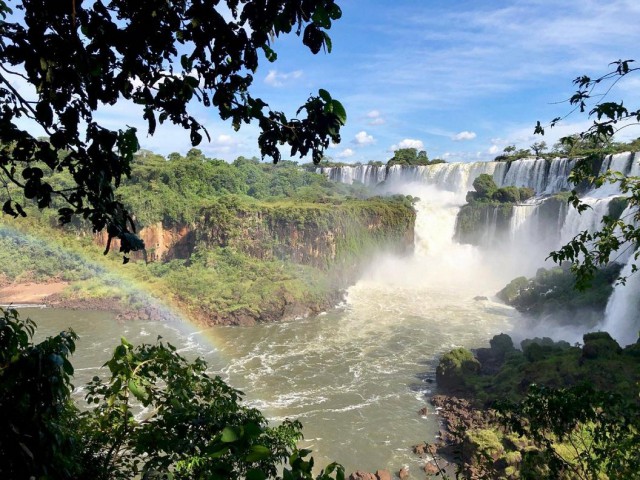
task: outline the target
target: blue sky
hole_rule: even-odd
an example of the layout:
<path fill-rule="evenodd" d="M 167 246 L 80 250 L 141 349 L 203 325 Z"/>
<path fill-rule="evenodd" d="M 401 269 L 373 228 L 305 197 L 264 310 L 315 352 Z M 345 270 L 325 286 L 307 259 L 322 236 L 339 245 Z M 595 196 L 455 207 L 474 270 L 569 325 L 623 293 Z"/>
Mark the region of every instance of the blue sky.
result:
<path fill-rule="evenodd" d="M 255 75 L 253 94 L 262 98 L 273 108 L 294 115 L 296 108 L 324 87 L 347 108 L 348 122 L 342 133 L 342 143 L 329 149 L 327 155 L 338 161 L 352 162 L 390 159 L 394 147 L 413 146 L 427 150 L 430 158 L 440 157 L 452 161 L 490 160 L 508 144 L 526 147 L 543 139 L 550 145 L 561 136 L 584 129 L 589 123 L 585 115 L 573 115 L 542 139 L 532 135 L 536 120 L 546 121 L 570 111 L 569 104 L 557 104 L 575 92 L 571 81 L 581 74 L 599 75 L 606 71 L 611 60 L 635 58 L 640 64 L 640 0 L 475 0 L 471 1 L 417 0 L 338 0 L 344 15 L 329 32 L 333 41 L 333 53 L 312 55 L 294 34 L 279 38 L 273 43 L 279 59 L 272 64 L 264 60 Z M 213 139 L 198 146 L 209 156 L 231 160 L 239 155 L 259 156 L 256 126 L 246 125 L 236 133 L 213 112 L 195 104 L 193 112 L 207 127 Z M 171 126 L 160 127 L 154 137 L 146 136 L 140 113 L 131 105 L 122 103 L 100 114 L 106 125 L 117 128 L 127 125 L 138 126 L 142 147 L 161 153 L 185 152 L 190 148 L 188 132 Z M 609 98 L 637 106 L 640 102 L 640 75 L 635 75 L 610 94 Z M 640 137 L 640 129 L 625 129 L 624 138 Z"/>

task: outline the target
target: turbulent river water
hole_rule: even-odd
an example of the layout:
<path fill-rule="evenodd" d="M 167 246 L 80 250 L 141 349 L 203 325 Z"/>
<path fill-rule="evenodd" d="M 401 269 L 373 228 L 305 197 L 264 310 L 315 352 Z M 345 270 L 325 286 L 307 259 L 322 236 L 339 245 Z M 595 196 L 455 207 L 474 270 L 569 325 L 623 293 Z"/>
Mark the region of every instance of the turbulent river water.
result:
<path fill-rule="evenodd" d="M 28 312 L 40 327 L 39 335 L 52 334 L 70 325 L 81 336 L 75 356 L 77 396 L 82 397 L 81 385 L 96 374 L 122 335 L 133 343 L 154 341 L 158 335 L 178 346 L 186 356 L 201 356 L 209 362 L 212 371 L 220 374 L 233 386 L 245 392 L 248 403 L 259 408 L 274 422 L 287 418 L 298 418 L 303 422 L 305 438 L 301 446 L 313 448 L 317 466 L 335 460 L 345 465 L 347 471 L 389 469 L 396 472 L 406 464 L 418 479 L 422 462 L 411 453 L 411 446 L 422 441 L 433 441 L 439 427 L 436 414 L 420 416 L 417 410 L 428 404 L 428 395 L 434 392 L 435 366 L 439 355 L 454 346 L 485 347 L 493 334 L 510 331 L 516 312 L 491 299 L 511 275 L 494 266 L 484 265 L 482 256 L 472 247 L 455 244 L 452 239 L 456 211 L 460 202 L 451 193 L 425 190 L 422 186 L 419 192 L 411 191 L 425 199 L 418 204 L 415 255 L 404 258 L 381 255 L 372 259 L 371 266 L 360 281 L 348 290 L 345 303 L 334 310 L 314 318 L 248 327 L 219 327 L 197 332 L 186 323 L 117 322 L 107 313 L 34 310 Z"/>

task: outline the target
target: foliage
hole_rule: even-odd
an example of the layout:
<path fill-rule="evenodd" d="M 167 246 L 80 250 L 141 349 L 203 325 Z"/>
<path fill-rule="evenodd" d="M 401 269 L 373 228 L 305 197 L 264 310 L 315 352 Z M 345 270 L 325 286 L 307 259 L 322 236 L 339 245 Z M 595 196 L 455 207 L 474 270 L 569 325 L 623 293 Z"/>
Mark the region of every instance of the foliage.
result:
<path fill-rule="evenodd" d="M 546 150 L 547 150 L 547 146 L 546 142 L 542 141 L 540 142 L 534 142 L 530 147 L 530 148 L 534 153 L 537 158 L 541 156 L 542 153 Z"/>
<path fill-rule="evenodd" d="M 480 174 L 473 182 L 474 191 L 469 191 L 466 196 L 466 200 L 469 204 L 485 202 L 506 203 L 518 203 L 533 197 L 534 193 L 533 189 L 526 187 L 518 187 L 510 186 L 498 188 L 492 176 L 488 174 Z"/>
<path fill-rule="evenodd" d="M 522 478 L 552 479 L 567 478 L 594 479 L 598 478 L 619 479 L 637 478 L 640 467 L 638 448 L 640 441 L 640 411 L 637 401 L 629 400 L 617 394 L 599 391 L 585 383 L 570 388 L 554 389 L 533 385 L 526 398 L 517 404 L 502 403 L 498 408 L 503 414 L 502 423 L 511 431 L 530 440 L 536 446 L 524 452 Z"/>
<path fill-rule="evenodd" d="M 231 164 L 223 161 L 205 157 L 199 150 L 193 149 L 185 156 L 176 153 L 170 154 L 168 160 L 149 152 L 134 156 L 131 178 L 119 188 L 119 198 L 125 206 L 136 213 L 136 225 L 141 228 L 158 222 L 195 224 L 201 211 L 217 202 L 225 195 L 247 196 L 255 199 L 272 201 L 290 199 L 307 202 L 330 203 L 342 202 L 347 197 L 362 197 L 369 194 L 353 186 L 331 182 L 325 176 L 300 168 L 295 162 L 283 161 L 276 165 L 261 162 L 257 159 L 238 158 Z"/>
<path fill-rule="evenodd" d="M 585 183 L 597 187 L 609 183 L 617 183 L 622 196 L 626 198 L 627 208 L 624 216 L 604 216 L 600 230 L 593 232 L 584 231 L 575 236 L 570 242 L 550 254 L 551 258 L 558 263 L 569 261 L 577 278 L 576 286 L 581 289 L 585 289 L 593 278 L 599 266 L 608 264 L 618 252 L 628 249 L 635 250 L 640 239 L 640 211 L 638 207 L 640 200 L 640 177 L 626 177 L 620 172 L 607 171 L 601 175 L 592 165 L 602 159 L 605 154 L 620 147 L 611 141 L 616 132 L 632 124 L 640 122 L 640 110 L 608 99 L 608 94 L 612 87 L 640 70 L 631 66 L 634 60 L 619 60 L 611 64 L 616 68 L 596 79 L 586 75 L 576 78 L 574 82 L 578 89 L 569 101 L 574 108 L 566 117 L 578 109 L 581 114 L 588 110 L 588 116 L 593 119 L 593 124 L 585 131 L 573 136 L 566 137 L 561 140 L 562 144 L 571 150 L 577 145 L 588 145 L 587 155 L 577 163 L 569 178 L 576 184 Z M 582 202 L 576 189 L 568 200 L 580 213 L 590 207 Z M 544 134 L 545 128 L 538 122 L 535 129 L 535 133 Z M 550 127 L 557 125 L 563 118 L 558 117 L 551 121 Z M 637 260 L 640 251 L 636 250 L 632 259 Z M 630 147 L 637 149 L 638 144 L 636 140 Z M 633 263 L 633 273 L 638 269 Z M 626 279 L 621 277 L 620 281 L 624 283 Z"/>
<path fill-rule="evenodd" d="M 510 162 L 521 159 L 526 158 L 531 156 L 531 151 L 528 149 L 518 149 L 513 145 L 509 145 L 503 149 L 503 154 L 499 155 L 495 157 L 494 161 L 499 161 Z"/>
<path fill-rule="evenodd" d="M 491 348 L 482 348 L 475 351 L 480 368 L 458 370 L 457 384 L 451 385 L 439 383 L 439 387 L 470 398 L 473 406 L 470 411 L 457 413 L 467 427 L 459 431 L 449 428 L 453 444 L 448 448 L 462 453 L 459 469 L 463 472 L 485 472 L 480 478 L 564 479 L 637 478 L 639 457 L 640 409 L 637 380 L 640 373 L 640 343 L 621 348 L 605 331 L 585 334 L 582 348 L 546 338 L 529 339 L 522 342 L 523 351 L 513 349 L 510 338 L 503 334 L 492 338 Z M 455 350 L 446 355 L 460 357 Z"/>
<path fill-rule="evenodd" d="M 143 1 L 73 2 L 66 4 L 42 0 L 15 2 L 15 13 L 7 2 L 0 2 L 0 60 L 0 100 L 3 108 L 0 117 L 0 167 L 4 184 L 13 183 L 27 199 L 33 199 L 40 208 L 53 206 L 53 197 L 63 198 L 68 205 L 58 209 L 60 222 L 69 223 L 75 214 L 89 221 L 95 230 L 106 228 L 109 238 L 119 238 L 122 252 L 142 249 L 129 213 L 113 192 L 130 173 L 133 156 L 139 147 L 134 127 L 112 130 L 99 123 L 93 114 L 103 108 L 124 100 L 138 106 L 151 136 L 159 123 L 169 121 L 190 131 L 191 144 L 197 146 L 208 131 L 190 112 L 193 101 L 214 109 L 223 120 L 229 120 L 237 131 L 243 123 L 257 121 L 261 132 L 258 141 L 262 155 L 280 161 L 280 145 L 288 144 L 292 156 L 311 154 L 314 162 L 319 162 L 330 141 L 340 142 L 339 128 L 346 122 L 345 109 L 325 89 L 312 96 L 297 111 L 303 118 L 289 118 L 249 92 L 262 54 L 271 63 L 278 57 L 271 45 L 278 36 L 295 32 L 312 53 L 331 50 L 331 40 L 326 32 L 341 15 L 341 9 L 333 0 L 260 2 L 252 0 L 213 2 L 186 0 L 162 3 Z M 25 215 L 22 199 L 8 192 L 3 211 L 14 216 Z M 49 172 L 64 173 L 72 179 L 68 189 L 56 189 L 42 177 Z M 38 139 L 17 125 L 26 119 L 46 132 L 50 140 Z M 32 99 L 15 87 L 19 82 L 33 87 Z"/>
<path fill-rule="evenodd" d="M 621 269 L 621 265 L 614 263 L 598 269 L 593 278 L 589 290 L 583 291 L 575 291 L 576 280 L 568 263 L 560 267 L 556 267 L 549 269 L 539 268 L 534 278 L 528 279 L 522 276 L 515 279 L 496 294 L 499 298 L 509 305 L 537 320 L 544 318 L 551 319 L 557 324 L 571 324 L 592 327 L 601 321 L 605 308 Z"/>
<path fill-rule="evenodd" d="M 289 479 L 312 479 L 313 459 L 306 459 L 310 451 L 296 449 L 295 442 L 302 437 L 300 422 L 287 420 L 281 425 L 270 428 L 260 411 L 241 405 L 241 393 L 228 386 L 218 377 L 209 377 L 206 363 L 200 359 L 190 362 L 177 353 L 175 347 L 161 342 L 134 347 L 123 338 L 106 365 L 111 377 L 105 381 L 96 376 L 87 387 L 86 399 L 90 407 L 81 412 L 73 405 L 70 397 L 73 368 L 67 357 L 74 351 L 76 336 L 71 332 L 64 332 L 39 344 L 31 342 L 36 326 L 29 320 L 21 320 L 15 310 L 0 312 L 0 406 L 3 412 L 0 435 L 0 472 L 4 478 L 84 478 L 105 479 L 156 478 L 191 479 L 195 478 L 246 479 L 284 478 Z M 332 463 L 316 477 L 323 480 L 344 479 L 344 469 Z"/>
<path fill-rule="evenodd" d="M 5 478 L 78 478 L 81 442 L 74 434 L 78 421 L 78 411 L 69 401 L 72 388 L 70 382 L 74 370 L 67 357 L 74 352 L 77 337 L 73 331 L 68 331 L 37 344 L 30 343 L 36 327 L 33 321 L 20 319 L 16 310 L 0 310 L 0 412 L 0 477 Z"/>
<path fill-rule="evenodd" d="M 394 151 L 394 156 L 387 162 L 387 166 L 400 165 L 417 166 L 434 165 L 432 164 L 444 163 L 444 161 L 440 159 L 429 160 L 426 151 L 423 150 L 419 151 L 415 148 L 401 148 Z"/>
<path fill-rule="evenodd" d="M 469 350 L 462 348 L 457 348 L 446 353 L 442 356 L 436 369 L 436 378 L 439 385 L 443 388 L 451 390 L 464 390 L 466 387 L 465 377 L 476 374 L 480 371 L 480 364 Z"/>

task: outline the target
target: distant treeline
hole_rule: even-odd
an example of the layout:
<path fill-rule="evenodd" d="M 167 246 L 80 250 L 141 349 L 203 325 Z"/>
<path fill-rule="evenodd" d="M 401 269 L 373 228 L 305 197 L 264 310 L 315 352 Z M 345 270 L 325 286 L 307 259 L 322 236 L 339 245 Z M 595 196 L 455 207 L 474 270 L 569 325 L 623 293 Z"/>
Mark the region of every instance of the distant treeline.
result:
<path fill-rule="evenodd" d="M 640 150 L 640 138 L 628 142 L 596 141 L 592 138 L 582 138 L 576 134 L 562 138 L 549 149 L 545 141 L 533 143 L 529 148 L 520 149 L 516 149 L 515 145 L 509 145 L 503 149 L 503 153 L 495 157 L 495 161 L 504 161 L 509 162 L 533 156 L 540 158 L 550 158 L 560 157 L 567 158 L 584 157 L 595 154 L 604 155 L 626 152 L 635 152 Z"/>

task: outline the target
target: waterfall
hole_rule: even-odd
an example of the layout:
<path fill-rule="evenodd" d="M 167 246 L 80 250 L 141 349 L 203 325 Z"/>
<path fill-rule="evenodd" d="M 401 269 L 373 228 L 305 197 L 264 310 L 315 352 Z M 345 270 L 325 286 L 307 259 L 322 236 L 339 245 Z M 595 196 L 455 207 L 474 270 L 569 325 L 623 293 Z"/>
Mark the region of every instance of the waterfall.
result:
<path fill-rule="evenodd" d="M 336 167 L 318 167 L 315 172 L 326 175 L 330 180 L 350 184 L 357 181 L 369 186 L 374 186 L 384 181 L 393 184 L 417 182 L 436 186 L 441 189 L 463 194 L 472 189 L 473 181 L 481 174 L 491 174 L 498 186 L 515 186 L 532 188 L 538 194 L 553 194 L 571 187 L 568 176 L 576 161 L 565 158 L 557 158 L 550 160 L 529 158 L 508 162 L 441 163 L 425 166 L 393 165 L 389 167 L 368 165 L 360 165 Z M 607 157 L 606 165 L 623 165 L 625 154 Z"/>
<path fill-rule="evenodd" d="M 638 293 L 640 290 L 640 275 L 633 270 L 633 265 L 636 261 L 634 254 L 631 254 L 623 268 L 620 275 L 627 278 L 626 285 L 616 285 L 612 294 L 609 299 L 605 312 L 605 318 L 603 322 L 600 326 L 601 329 L 608 332 L 622 345 L 627 345 L 638 341 L 638 334 L 640 330 L 640 297 Z M 639 249 L 636 254 L 640 253 Z"/>
<path fill-rule="evenodd" d="M 356 180 L 371 186 L 384 182 L 385 188 L 393 192 L 407 193 L 403 186 L 409 183 L 421 186 L 417 195 L 424 200 L 417 206 L 419 210 L 416 227 L 416 254 L 422 258 L 420 272 L 410 276 L 412 282 L 421 282 L 425 273 L 441 272 L 440 263 L 458 258 L 471 263 L 466 270 L 467 274 L 474 268 L 480 268 L 477 263 L 480 256 L 485 269 L 489 264 L 506 276 L 532 275 L 540 266 L 553 264 L 547 258 L 549 253 L 570 241 L 581 232 L 599 230 L 603 216 L 609 214 L 612 200 L 622 195 L 618 183 L 607 183 L 583 193 L 581 201 L 590 207 L 581 214 L 556 193 L 573 189 L 568 177 L 577 160 L 565 158 L 544 159 L 527 158 L 509 162 L 444 163 L 426 166 L 406 166 L 396 165 L 389 167 L 365 166 L 322 168 L 317 170 L 333 180 L 351 183 Z M 465 193 L 473 189 L 473 181 L 482 173 L 492 175 L 498 187 L 512 186 L 533 188 L 536 196 L 525 204 L 513 206 L 510 218 L 496 207 L 487 206 L 479 220 L 484 223 L 483 231 L 477 230 L 476 243 L 481 246 L 457 250 L 453 239 L 453 218 L 464 201 Z M 631 275 L 634 256 L 628 252 L 614 260 L 625 264 L 621 276 L 629 276 L 626 286 L 618 285 L 609 299 L 602 327 L 623 343 L 635 342 L 640 324 L 640 302 L 637 298 L 640 290 L 640 274 Z M 640 158 L 633 154 L 622 153 L 605 157 L 600 168 L 601 174 L 609 170 L 618 171 L 627 176 L 640 176 Z M 627 219 L 632 211 L 628 208 L 623 214 Z M 464 272 L 456 276 L 460 282 L 465 276 Z M 450 263 L 445 268 L 453 268 Z"/>
<path fill-rule="evenodd" d="M 529 236 L 530 232 L 530 228 L 525 228 L 534 223 L 530 220 L 534 214 L 535 215 L 537 208 L 537 204 L 523 204 L 514 206 L 509 229 L 512 243 L 516 242 L 520 235 L 524 234 L 525 236 Z"/>
<path fill-rule="evenodd" d="M 574 207 L 569 209 L 560 233 L 560 243 L 565 244 L 574 238 L 578 234 L 586 230 L 592 232 L 598 230 L 603 216 L 609 214 L 609 205 L 613 197 L 602 198 L 586 197 L 581 201 L 590 207 L 580 214 Z"/>

